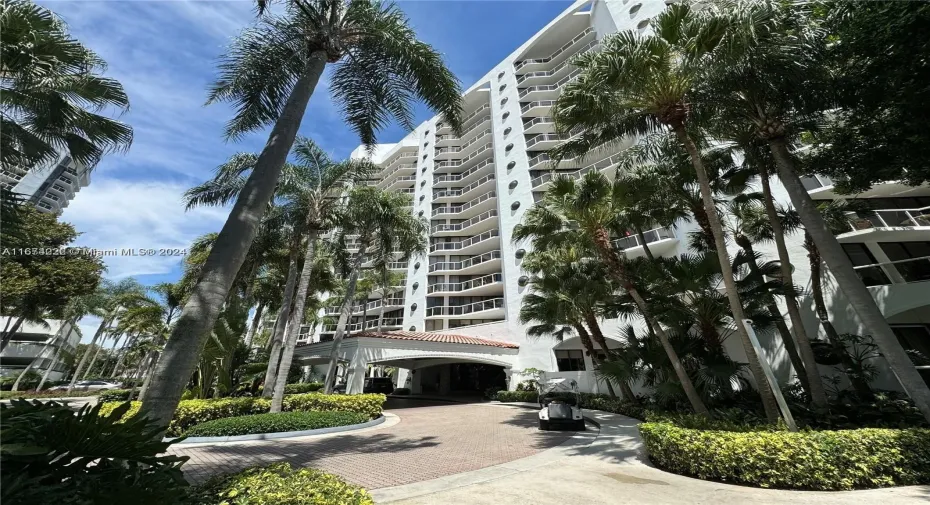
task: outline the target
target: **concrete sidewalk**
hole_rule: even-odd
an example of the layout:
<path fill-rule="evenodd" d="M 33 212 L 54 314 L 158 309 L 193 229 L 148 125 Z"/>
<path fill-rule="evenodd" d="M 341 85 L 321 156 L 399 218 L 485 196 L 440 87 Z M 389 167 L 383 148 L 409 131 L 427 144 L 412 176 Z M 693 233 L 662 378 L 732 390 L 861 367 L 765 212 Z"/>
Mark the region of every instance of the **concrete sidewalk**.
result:
<path fill-rule="evenodd" d="M 638 421 L 624 416 L 587 410 L 585 415 L 600 425 L 599 429 L 590 425 L 587 432 L 576 436 L 559 446 L 525 458 L 478 470 L 396 487 L 378 489 L 371 492 L 377 503 L 417 504 L 430 505 L 439 503 L 479 505 L 561 505 L 575 503 L 612 505 L 621 503 L 684 504 L 751 503 L 755 505 L 782 504 L 847 505 L 928 503 L 930 499 L 930 486 L 921 486 L 842 492 L 810 492 L 760 489 L 699 480 L 661 471 L 649 465 L 637 428 Z"/>

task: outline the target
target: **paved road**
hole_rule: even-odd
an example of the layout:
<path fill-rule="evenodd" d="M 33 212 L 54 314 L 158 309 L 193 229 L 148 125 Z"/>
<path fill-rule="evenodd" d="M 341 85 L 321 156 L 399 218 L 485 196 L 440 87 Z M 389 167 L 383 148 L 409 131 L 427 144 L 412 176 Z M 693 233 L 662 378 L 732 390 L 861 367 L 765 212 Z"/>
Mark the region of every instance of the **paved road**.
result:
<path fill-rule="evenodd" d="M 380 426 L 354 433 L 318 437 L 194 446 L 175 445 L 171 452 L 192 457 L 184 467 L 189 480 L 199 482 L 216 473 L 234 472 L 245 467 L 279 461 L 288 461 L 295 465 L 317 467 L 341 476 L 350 482 L 372 489 L 402 485 L 475 470 L 527 457 L 558 445 L 572 437 L 573 432 L 540 432 L 537 428 L 537 417 L 535 411 L 513 407 L 485 404 L 456 404 L 397 399 L 389 399 L 385 411 L 400 418 L 398 423 L 387 422 Z"/>

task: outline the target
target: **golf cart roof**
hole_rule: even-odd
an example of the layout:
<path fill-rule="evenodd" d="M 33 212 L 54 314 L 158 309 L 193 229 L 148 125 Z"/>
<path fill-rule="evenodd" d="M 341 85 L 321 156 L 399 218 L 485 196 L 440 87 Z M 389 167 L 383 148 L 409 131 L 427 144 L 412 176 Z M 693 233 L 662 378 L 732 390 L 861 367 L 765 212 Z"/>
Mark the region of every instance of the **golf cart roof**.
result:
<path fill-rule="evenodd" d="M 573 380 L 566 378 L 554 378 L 545 381 L 540 384 L 540 393 L 572 392 L 575 392 L 577 388 L 577 383 Z"/>

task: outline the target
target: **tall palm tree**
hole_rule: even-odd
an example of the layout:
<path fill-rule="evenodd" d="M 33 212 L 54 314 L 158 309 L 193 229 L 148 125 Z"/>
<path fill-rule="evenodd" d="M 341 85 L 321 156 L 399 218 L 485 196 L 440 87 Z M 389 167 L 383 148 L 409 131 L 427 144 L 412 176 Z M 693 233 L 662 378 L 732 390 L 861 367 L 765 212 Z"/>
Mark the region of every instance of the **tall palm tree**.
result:
<path fill-rule="evenodd" d="M 106 70 L 106 64 L 101 58 L 70 35 L 64 22 L 51 11 L 28 0 L 7 0 L 0 8 L 0 23 L 3 27 L 0 46 L 0 59 L 4 60 L 0 80 L 0 128 L 5 133 L 0 140 L 0 166 L 29 170 L 37 165 L 54 162 L 61 152 L 66 152 L 76 161 L 92 169 L 106 152 L 128 149 L 132 141 L 132 128 L 126 124 L 109 118 L 99 113 L 109 110 L 124 112 L 129 109 L 129 99 L 119 81 L 99 75 Z"/>
<path fill-rule="evenodd" d="M 709 417 L 709 412 L 694 388 L 692 383 L 669 341 L 668 336 L 656 319 L 646 300 L 639 292 L 611 240 L 625 231 L 617 218 L 618 214 L 613 196 L 615 188 L 601 173 L 592 171 L 584 175 L 578 182 L 566 177 L 558 177 L 542 199 L 524 215 L 523 222 L 514 228 L 513 241 L 532 239 L 535 250 L 543 250 L 574 244 L 596 252 L 597 257 L 606 264 L 607 270 L 615 282 L 632 297 L 636 306 L 648 324 L 652 326 L 663 347 L 668 354 L 677 376 L 695 412 Z"/>
<path fill-rule="evenodd" d="M 750 368 L 758 386 L 769 422 L 778 419 L 778 406 L 757 354 L 742 323 L 745 319 L 726 247 L 724 231 L 716 207 L 709 177 L 690 122 L 693 112 L 701 115 L 702 111 L 693 111 L 689 96 L 701 83 L 705 70 L 725 32 L 726 24 L 717 18 L 694 10 L 685 4 L 673 4 L 651 21 L 653 34 L 644 36 L 630 31 L 611 36 L 602 42 L 603 48 L 599 53 L 583 54 L 574 63 L 583 70 L 578 79 L 568 85 L 558 99 L 552 114 L 559 132 L 580 131 L 578 135 L 564 144 L 556 156 L 583 155 L 594 147 L 624 139 L 632 135 L 645 135 L 663 129 L 670 129 L 687 152 L 697 178 L 714 245 L 721 267 L 729 304 L 737 324 L 737 332 L 750 363 Z"/>
<path fill-rule="evenodd" d="M 92 305 L 97 302 L 94 294 L 85 296 L 72 298 L 63 310 L 63 318 L 66 325 L 80 333 L 77 323 L 80 319 L 93 310 Z M 51 357 L 51 361 L 44 371 L 41 379 L 36 388 L 37 391 L 41 391 L 50 374 L 55 363 L 61 359 L 64 346 L 64 342 L 59 334 L 56 342 L 52 344 L 55 349 Z"/>
<path fill-rule="evenodd" d="M 373 267 L 377 273 L 374 291 L 380 296 L 382 303 L 380 304 L 377 322 L 377 333 L 381 334 L 382 332 L 386 302 L 384 301 L 399 288 L 403 286 L 405 278 L 404 274 L 390 270 L 386 261 L 383 261 Z"/>
<path fill-rule="evenodd" d="M 930 420 L 930 387 L 924 382 L 840 245 L 799 178 L 791 145 L 800 131 L 831 107 L 829 66 L 823 57 L 829 41 L 828 34 L 811 22 L 804 9 L 799 6 L 772 1 L 752 2 L 735 1 L 726 3 L 717 10 L 717 17 L 728 26 L 728 35 L 715 62 L 707 62 L 711 70 L 706 99 L 714 102 L 715 120 L 724 129 L 734 130 L 750 125 L 769 148 L 781 182 L 818 250 L 850 304 L 872 336 L 899 382 L 921 411 L 926 419 Z"/>
<path fill-rule="evenodd" d="M 405 259 L 426 253 L 428 245 L 427 237 L 429 226 L 424 218 L 414 216 L 410 209 L 412 198 L 406 194 L 387 192 L 369 186 L 353 188 L 348 197 L 337 242 L 344 245 L 346 235 L 358 235 L 358 251 L 352 256 L 348 270 L 347 286 L 341 305 L 341 312 L 332 344 L 329 366 L 324 384 L 326 393 L 332 392 L 338 360 L 339 349 L 352 313 L 352 305 L 362 264 L 365 258 L 373 259 L 376 264 L 385 261 L 399 253 Z"/>
<path fill-rule="evenodd" d="M 329 87 L 347 122 L 369 149 L 375 144 L 375 133 L 393 117 L 404 127 L 413 130 L 412 102 L 418 97 L 443 115 L 457 131 L 461 129 L 462 107 L 460 84 L 432 47 L 418 40 L 405 15 L 395 5 L 369 0 L 306 0 L 297 7 L 289 3 L 286 16 L 267 16 L 238 36 L 220 64 L 220 76 L 210 93 L 209 102 L 232 102 L 238 111 L 225 130 L 230 139 L 272 125 L 269 137 L 220 234 L 167 345 L 155 373 L 156 378 L 143 408 L 155 422 L 168 426 L 189 376 L 196 366 L 198 354 L 223 305 L 264 214 L 311 97 L 328 63 L 334 65 Z"/>

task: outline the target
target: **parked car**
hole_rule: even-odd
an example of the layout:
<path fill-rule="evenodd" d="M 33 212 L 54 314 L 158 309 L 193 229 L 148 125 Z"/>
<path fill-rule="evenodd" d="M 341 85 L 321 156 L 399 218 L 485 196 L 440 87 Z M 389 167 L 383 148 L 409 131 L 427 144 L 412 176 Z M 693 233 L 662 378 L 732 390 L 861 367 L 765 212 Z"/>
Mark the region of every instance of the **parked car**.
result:
<path fill-rule="evenodd" d="M 90 380 L 88 381 L 79 381 L 75 383 L 74 390 L 89 391 L 94 391 L 115 389 L 119 389 L 122 385 L 115 383 L 103 381 Z M 68 389 L 68 384 L 64 384 L 50 389 L 54 391 L 64 391 Z"/>

